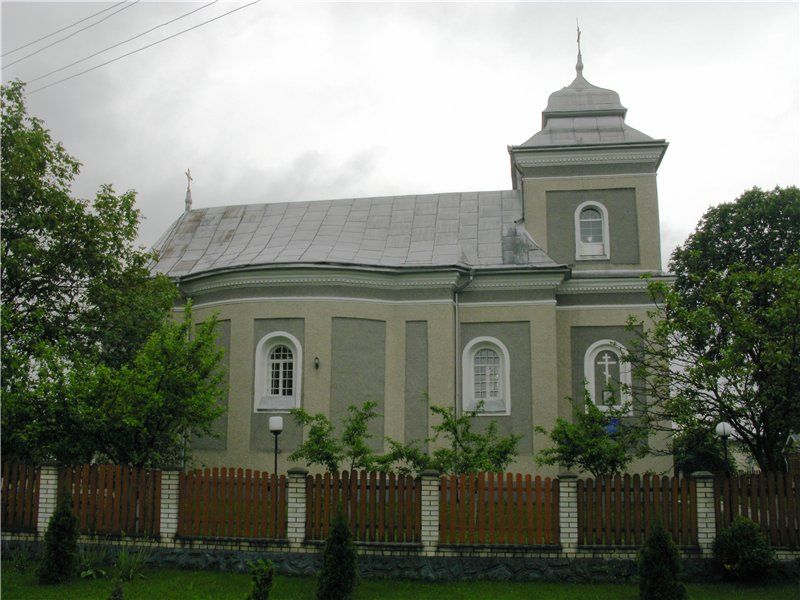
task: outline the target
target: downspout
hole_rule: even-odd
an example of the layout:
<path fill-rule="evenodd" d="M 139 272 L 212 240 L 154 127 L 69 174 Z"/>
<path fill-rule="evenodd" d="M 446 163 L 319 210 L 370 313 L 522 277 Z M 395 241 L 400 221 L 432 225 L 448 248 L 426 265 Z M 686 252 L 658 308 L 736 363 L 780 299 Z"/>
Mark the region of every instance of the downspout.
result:
<path fill-rule="evenodd" d="M 453 296 L 454 310 L 453 314 L 454 340 L 454 359 L 455 363 L 454 376 L 454 414 L 459 417 L 459 400 L 461 393 L 461 370 L 460 347 L 460 326 L 459 303 L 459 294 L 475 279 L 475 269 L 470 269 L 469 273 L 469 277 L 467 281 L 453 288 Z"/>

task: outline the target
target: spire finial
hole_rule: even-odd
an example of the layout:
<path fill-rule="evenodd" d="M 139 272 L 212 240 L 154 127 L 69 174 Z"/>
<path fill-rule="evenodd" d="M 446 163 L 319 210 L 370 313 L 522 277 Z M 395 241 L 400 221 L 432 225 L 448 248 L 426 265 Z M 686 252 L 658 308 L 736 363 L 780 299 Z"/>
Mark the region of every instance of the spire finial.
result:
<path fill-rule="evenodd" d="M 581 32 L 578 21 L 576 18 L 577 36 L 578 54 L 577 56 L 576 71 L 579 76 L 582 76 L 583 67 L 581 49 L 580 40 L 581 36 Z"/>
<path fill-rule="evenodd" d="M 190 169 L 186 170 L 185 175 L 187 178 L 187 189 L 185 199 L 185 211 L 187 212 L 191 209 L 192 205 L 191 188 L 191 183 L 193 180 L 191 176 Z"/>

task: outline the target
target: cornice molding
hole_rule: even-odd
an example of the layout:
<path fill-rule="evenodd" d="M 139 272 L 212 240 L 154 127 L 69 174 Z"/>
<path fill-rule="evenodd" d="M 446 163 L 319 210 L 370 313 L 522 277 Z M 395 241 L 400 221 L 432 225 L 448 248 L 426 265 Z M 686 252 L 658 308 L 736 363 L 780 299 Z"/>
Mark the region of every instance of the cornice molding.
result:
<path fill-rule="evenodd" d="M 632 279 L 614 278 L 616 279 L 578 280 L 574 279 L 567 281 L 560 285 L 557 292 L 559 295 L 574 294 L 620 293 L 639 292 L 647 292 L 648 288 L 648 281 L 640 278 Z"/>

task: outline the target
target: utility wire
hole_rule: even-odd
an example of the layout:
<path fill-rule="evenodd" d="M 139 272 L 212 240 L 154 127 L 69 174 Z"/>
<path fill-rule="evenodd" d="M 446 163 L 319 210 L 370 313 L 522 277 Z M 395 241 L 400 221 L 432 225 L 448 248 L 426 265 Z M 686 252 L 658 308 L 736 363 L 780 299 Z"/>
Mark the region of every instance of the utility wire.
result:
<path fill-rule="evenodd" d="M 119 13 L 137 4 L 141 0 L 134 0 L 133 2 L 129 3 L 117 10 L 99 20 L 88 25 L 70 34 L 51 43 L 4 66 L 6 68 L 14 65 L 49 48 L 62 42 L 88 29 L 97 25 Z"/>
<path fill-rule="evenodd" d="M 161 43 L 212 22 L 238 11 L 260 2 L 262 0 L 254 0 L 254 1 L 234 9 L 171 35 L 146 45 L 142 47 L 100 64 L 75 74 L 48 84 L 30 91 L 25 95 L 30 95 L 58 84 L 64 82 L 112 63 Z"/>
<path fill-rule="evenodd" d="M 34 44 L 44 40 L 83 22 L 94 17 L 114 8 L 120 4 L 124 3 L 128 0 L 123 0 L 114 4 L 75 22 L 44 36 L 15 48 L 4 53 L 0 56 L 4 57 Z"/>
<path fill-rule="evenodd" d="M 92 54 L 69 64 L 27 81 L 28 84 L 38 81 L 59 72 L 86 61 L 107 51 L 134 40 L 147 34 L 155 30 L 168 25 L 193 14 L 218 2 L 218 0 L 213 1 L 198 8 L 190 11 L 182 15 L 160 24 L 130 38 L 107 47 Z"/>

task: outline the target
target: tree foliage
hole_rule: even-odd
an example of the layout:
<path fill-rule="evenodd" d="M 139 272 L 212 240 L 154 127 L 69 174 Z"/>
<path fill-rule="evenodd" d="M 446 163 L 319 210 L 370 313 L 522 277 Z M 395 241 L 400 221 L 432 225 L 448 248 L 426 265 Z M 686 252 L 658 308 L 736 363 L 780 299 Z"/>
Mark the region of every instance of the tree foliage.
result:
<path fill-rule="evenodd" d="M 656 520 L 653 525 L 650 532 L 641 549 L 638 556 L 640 600 L 685 600 L 687 593 L 685 586 L 680 582 L 679 577 L 682 568 L 680 553 L 672 538 L 660 521 Z"/>
<path fill-rule="evenodd" d="M 322 565 L 318 580 L 317 595 L 317 600 L 346 600 L 352 597 L 358 578 L 357 554 L 353 542 L 351 533 L 341 506 L 339 506 L 331 525 L 330 533 L 323 550 Z"/>
<path fill-rule="evenodd" d="M 103 186 L 92 202 L 71 197 L 70 188 L 81 167 L 50 134 L 40 120 L 27 114 L 20 81 L 2 87 L 2 230 L 0 238 L 3 301 L 0 316 L 2 331 L 2 453 L 33 461 L 53 459 L 68 463 L 85 462 L 98 456 L 137 464 L 150 463 L 175 454 L 191 431 L 208 431 L 209 423 L 218 413 L 214 396 L 218 380 L 212 373 L 219 355 L 208 341 L 212 335 L 207 327 L 190 340 L 188 323 L 174 325 L 169 312 L 180 294 L 169 278 L 149 273 L 155 255 L 135 245 L 140 217 L 133 190 L 119 195 L 109 186 Z"/>
<path fill-rule="evenodd" d="M 555 445 L 537 452 L 536 461 L 538 465 L 562 465 L 569 470 L 576 467 L 583 471 L 589 471 L 594 477 L 622 473 L 633 460 L 645 456 L 648 452 L 647 443 L 649 427 L 630 422 L 628 407 L 624 406 L 618 409 L 609 407 L 607 411 L 602 411 L 591 401 L 587 391 L 584 398 L 585 410 L 576 412 L 573 423 L 563 419 L 557 419 L 555 427 L 549 432 L 538 426 L 535 431 L 549 435 Z"/>
<path fill-rule="evenodd" d="M 657 308 L 651 313 L 652 327 L 644 327 L 641 320 L 630 320 L 632 330 L 643 330 L 635 349 L 626 358 L 632 363 L 634 374 L 647 383 L 641 398 L 651 398 L 651 411 L 682 429 L 712 429 L 721 419 L 729 422 L 737 439 L 764 471 L 784 470 L 782 447 L 789 433 L 800 430 L 800 190 L 793 187 L 765 192 L 754 187 L 732 203 L 710 208 L 686 243 L 675 251 L 669 268 L 677 275 L 673 287 L 654 281 L 649 286 Z"/>
<path fill-rule="evenodd" d="M 737 470 L 729 452 L 727 464 L 725 457 L 724 449 L 721 440 L 715 435 L 714 431 L 702 428 L 694 428 L 681 431 L 673 437 L 671 446 L 676 472 L 680 472 L 686 475 L 699 471 L 706 471 L 714 473 L 722 473 L 735 474 Z"/>
<path fill-rule="evenodd" d="M 342 422 L 342 433 L 338 437 L 331 419 L 321 414 L 311 415 L 302 409 L 293 409 L 292 414 L 298 425 L 308 427 L 307 438 L 291 456 L 290 460 L 303 460 L 308 465 L 321 465 L 331 472 L 337 472 L 340 468 L 391 471 L 407 474 L 416 474 L 426 469 L 433 469 L 443 473 L 457 474 L 484 471 L 503 471 L 517 454 L 519 435 L 499 436 L 495 420 L 489 423 L 484 433 L 475 432 L 472 421 L 478 412 L 469 412 L 457 417 L 451 409 L 431 405 L 430 412 L 441 417 L 441 422 L 433 427 L 434 436 L 423 441 L 434 444 L 442 437 L 448 444 L 435 449 L 430 455 L 420 449 L 421 440 L 402 443 L 390 438 L 385 438 L 390 451 L 382 455 L 377 454 L 367 445 L 369 422 L 378 416 L 376 402 L 368 401 L 360 407 L 352 405 L 348 407 L 348 413 Z"/>
<path fill-rule="evenodd" d="M 752 581 L 764 578 L 775 565 L 775 558 L 774 553 L 758 524 L 747 518 L 739 516 L 728 526 L 718 533 L 714 541 L 713 550 L 716 563 L 724 577 L 732 580 L 745 581 Z"/>

